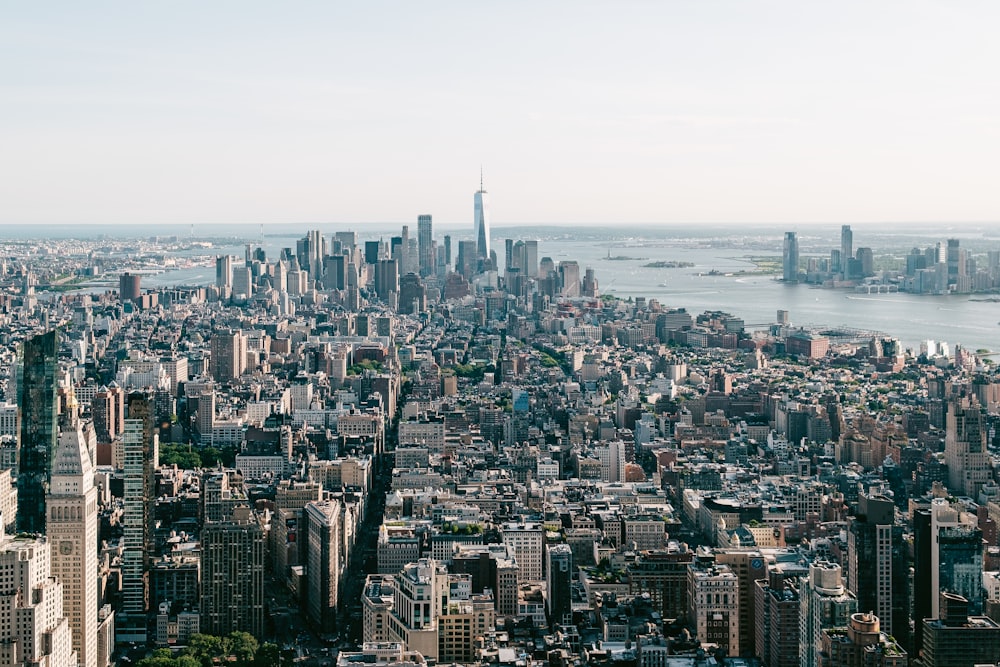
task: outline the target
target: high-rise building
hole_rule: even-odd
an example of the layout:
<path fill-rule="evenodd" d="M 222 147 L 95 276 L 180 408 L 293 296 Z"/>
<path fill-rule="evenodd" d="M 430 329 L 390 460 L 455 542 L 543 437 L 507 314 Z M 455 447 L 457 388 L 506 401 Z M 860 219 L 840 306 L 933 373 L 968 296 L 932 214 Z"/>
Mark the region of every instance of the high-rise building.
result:
<path fill-rule="evenodd" d="M 546 579 L 547 587 L 546 603 L 550 626 L 556 624 L 570 624 L 572 620 L 571 595 L 573 568 L 572 550 L 567 544 L 556 544 L 549 548 L 547 554 L 547 575 Z"/>
<path fill-rule="evenodd" d="M 508 522 L 501 526 L 502 542 L 511 549 L 519 569 L 519 583 L 543 581 L 544 530 L 541 524 L 535 523 L 526 523 Z"/>
<path fill-rule="evenodd" d="M 481 180 L 480 189 L 474 194 L 474 229 L 475 257 L 479 259 L 489 259 L 491 255 L 490 252 L 490 225 L 487 193 L 484 188 L 481 174 Z"/>
<path fill-rule="evenodd" d="M 229 519 L 219 522 L 206 521 L 201 534 L 202 538 L 201 631 L 209 634 L 224 635 L 234 631 L 243 631 L 259 637 L 264 630 L 264 574 L 265 534 L 258 518 L 247 505 L 234 507 Z"/>
<path fill-rule="evenodd" d="M 146 641 L 146 614 L 148 610 L 148 560 L 152 550 L 151 507 L 154 497 L 153 460 L 155 447 L 153 429 L 154 424 L 152 399 L 141 393 L 132 393 L 127 398 L 128 414 L 122 439 L 124 452 L 123 510 L 122 615 L 118 635 L 124 641 Z"/>
<path fill-rule="evenodd" d="M 841 231 L 841 246 L 840 251 L 841 267 L 841 271 L 845 280 L 852 277 L 848 272 L 849 259 L 854 258 L 853 241 L 853 234 L 850 225 L 843 225 Z"/>
<path fill-rule="evenodd" d="M 848 588 L 857 598 L 858 608 L 874 613 L 881 619 L 892 620 L 893 546 L 894 504 L 891 500 L 882 496 L 871 496 L 863 493 L 859 495 L 857 515 L 851 521 L 848 533 Z M 891 633 L 891 622 L 885 625 L 885 630 Z"/>
<path fill-rule="evenodd" d="M 72 647 L 79 659 L 79 667 L 97 667 L 98 594 L 97 577 L 98 524 L 97 509 L 97 491 L 93 484 L 93 467 L 87 440 L 93 433 L 77 420 L 76 414 L 70 414 L 66 428 L 60 434 L 52 464 L 51 481 L 46 503 L 47 517 L 47 536 L 52 546 L 51 572 L 63 585 L 63 611 L 72 630 Z"/>
<path fill-rule="evenodd" d="M 240 331 L 218 332 L 213 335 L 211 341 L 211 368 L 213 378 L 219 382 L 228 382 L 236 379 L 245 372 L 247 352 L 247 337 Z"/>
<path fill-rule="evenodd" d="M 399 262 L 395 259 L 381 259 L 375 265 L 375 291 L 379 298 L 385 301 L 390 301 L 390 293 L 397 293 L 399 288 Z"/>
<path fill-rule="evenodd" d="M 120 275 L 119 282 L 119 297 L 122 302 L 129 301 L 137 301 L 141 295 L 141 275 L 125 272 Z"/>
<path fill-rule="evenodd" d="M 825 561 L 816 561 L 811 564 L 808 576 L 803 578 L 800 590 L 799 637 L 799 658 L 801 667 L 816 667 L 819 663 L 822 646 L 822 638 L 826 629 L 846 626 L 851 615 L 857 611 L 857 599 L 843 586 L 841 565 Z"/>
<path fill-rule="evenodd" d="M 402 277 L 400 284 L 398 302 L 398 312 L 405 314 L 419 314 L 426 310 L 426 291 L 420 277 L 414 273 L 408 273 Z"/>
<path fill-rule="evenodd" d="M 26 340 L 22 346 L 22 371 L 18 385 L 21 427 L 21 435 L 18 453 L 18 488 L 19 504 L 17 522 L 18 532 L 45 533 L 45 496 L 49 481 L 52 455 L 58 440 L 58 399 L 57 395 L 58 339 L 55 329 Z"/>
<path fill-rule="evenodd" d="M 948 285 L 955 285 L 959 282 L 959 278 L 965 275 L 965 257 L 960 247 L 960 243 L 959 239 L 947 239 L 946 255 L 947 276 Z"/>
<path fill-rule="evenodd" d="M 433 238 L 432 216 L 428 214 L 418 216 L 418 244 L 419 266 L 419 275 L 422 277 L 430 276 L 435 274 L 435 269 L 436 251 Z"/>
<path fill-rule="evenodd" d="M 943 591 L 960 595 L 968 601 L 969 613 L 978 614 L 982 612 L 983 535 L 977 524 L 976 516 L 953 508 L 945 498 L 934 498 L 931 503 L 931 535 L 932 541 L 930 557 L 931 608 L 930 618 L 941 618 L 939 591 Z"/>
<path fill-rule="evenodd" d="M 695 628 L 697 638 L 700 642 L 717 644 L 731 656 L 741 656 L 739 619 L 738 580 L 736 574 L 727 566 L 716 563 L 715 555 L 707 550 L 699 550 L 688 569 L 688 617 L 690 625 Z"/>
<path fill-rule="evenodd" d="M 799 269 L 799 248 L 797 236 L 795 232 L 786 232 L 784 237 L 783 256 L 783 280 L 786 282 L 797 282 Z"/>
<path fill-rule="evenodd" d="M 948 403 L 946 417 L 945 462 L 948 466 L 949 481 L 948 488 L 954 494 L 978 498 L 981 487 L 992 479 L 992 466 L 991 457 L 987 449 L 987 426 L 979 403 L 975 397 L 953 399 Z"/>
<path fill-rule="evenodd" d="M 232 282 L 233 264 L 231 255 L 225 255 L 216 257 L 216 274 L 215 285 L 218 287 L 232 287 Z"/>
<path fill-rule="evenodd" d="M 306 503 L 304 510 L 307 537 L 306 552 L 307 576 L 306 609 L 310 619 L 319 627 L 328 627 L 336 621 L 337 609 L 339 601 L 339 584 L 342 566 L 340 559 L 340 547 L 342 539 L 340 522 L 341 514 L 341 504 L 336 499 Z"/>
<path fill-rule="evenodd" d="M 769 572 L 768 579 L 756 580 L 754 597 L 755 609 L 755 622 L 754 643 L 756 655 L 760 656 L 762 664 L 766 667 L 799 667 L 799 629 L 800 600 L 797 588 L 789 583 L 789 578 L 782 572 L 776 569 Z"/>
<path fill-rule="evenodd" d="M 72 631 L 68 620 L 63 613 L 63 584 L 51 573 L 51 557 L 52 547 L 45 537 L 0 535 L 0 598 L 3 602 L 0 617 L 0 661 L 11 666 L 67 667 L 78 664 L 78 657 L 72 649 Z M 96 578 L 96 570 L 91 576 Z"/>
<path fill-rule="evenodd" d="M 970 614 L 968 601 L 956 594 L 941 592 L 938 607 L 940 613 L 936 618 L 923 620 L 916 629 L 922 637 L 923 650 L 919 663 L 922 667 L 948 667 L 960 665 L 994 665 L 1000 662 L 1000 625 L 990 617 Z"/>

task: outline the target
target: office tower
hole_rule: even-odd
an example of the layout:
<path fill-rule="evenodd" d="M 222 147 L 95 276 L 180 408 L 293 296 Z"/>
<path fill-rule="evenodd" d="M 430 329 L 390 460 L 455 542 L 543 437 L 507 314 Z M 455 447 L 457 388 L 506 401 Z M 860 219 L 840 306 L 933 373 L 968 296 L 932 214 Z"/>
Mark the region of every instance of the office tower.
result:
<path fill-rule="evenodd" d="M 594 269 L 590 268 L 586 268 L 582 284 L 582 294 L 587 297 L 594 298 L 599 297 L 599 290 L 598 281 Z"/>
<path fill-rule="evenodd" d="M 419 266 L 419 273 L 421 277 L 426 277 L 435 274 L 435 263 L 436 255 L 433 238 L 432 220 L 432 216 L 427 214 L 418 216 L 418 244 Z"/>
<path fill-rule="evenodd" d="M 543 581 L 544 531 L 540 523 L 525 523 L 509 522 L 502 524 L 501 529 L 502 542 L 510 548 L 514 555 L 514 559 L 519 567 L 519 583 Z"/>
<path fill-rule="evenodd" d="M 324 257 L 323 284 L 324 289 L 329 290 L 342 290 L 347 288 L 347 275 L 348 257 L 343 254 L 335 254 Z"/>
<path fill-rule="evenodd" d="M 112 443 L 121 433 L 124 426 L 125 392 L 120 389 L 117 383 L 113 382 L 108 386 L 101 386 L 91 401 L 91 410 L 95 434 L 99 443 Z"/>
<path fill-rule="evenodd" d="M 490 250 L 490 225 L 487 194 L 483 186 L 481 174 L 481 180 L 480 189 L 475 193 L 474 200 L 474 230 L 475 256 L 478 259 L 489 259 L 491 255 Z"/>
<path fill-rule="evenodd" d="M 152 401 L 144 393 L 132 393 L 127 398 L 128 414 L 122 439 L 124 452 L 123 511 L 122 602 L 122 616 L 119 635 L 125 641 L 146 641 L 146 614 L 148 610 L 148 592 L 147 563 L 152 549 L 151 508 L 154 497 L 153 461 L 155 445 L 153 431 L 154 422 Z"/>
<path fill-rule="evenodd" d="M 992 618 L 971 614 L 968 601 L 956 594 L 941 592 L 938 606 L 940 613 L 936 618 L 918 621 L 917 632 L 922 638 L 922 652 L 919 663 L 920 667 L 949 667 L 961 665 L 994 665 L 1000 662 L 1000 626 Z"/>
<path fill-rule="evenodd" d="M 716 560 L 718 564 L 728 566 L 737 577 L 738 595 L 738 609 L 739 643 L 743 655 L 756 655 L 754 630 L 756 625 L 756 612 L 754 602 L 754 582 L 768 575 L 763 555 L 759 550 L 733 546 L 733 548 L 721 549 L 716 552 Z"/>
<path fill-rule="evenodd" d="M 950 506 L 945 498 L 934 498 L 931 503 L 931 585 L 932 595 L 931 618 L 940 618 L 938 590 L 963 596 L 967 600 L 970 613 L 977 614 L 982 612 L 982 590 L 983 550 L 982 531 L 978 528 L 975 515 L 962 512 Z"/>
<path fill-rule="evenodd" d="M 981 406 L 975 397 L 955 398 L 948 403 L 946 417 L 945 462 L 948 466 L 948 488 L 953 494 L 978 498 L 981 487 L 992 479 L 992 466 L 991 457 L 987 449 L 987 427 Z"/>
<path fill-rule="evenodd" d="M 141 276 L 137 274 L 133 274 L 126 272 L 120 275 L 119 284 L 119 297 L 121 302 L 130 301 L 134 302 L 140 298 L 141 294 Z"/>
<path fill-rule="evenodd" d="M 22 373 L 19 381 L 20 431 L 21 435 L 18 453 L 18 486 L 19 508 L 17 522 L 18 531 L 28 533 L 45 533 L 45 495 L 49 480 L 51 458 L 58 440 L 58 400 L 57 396 L 58 338 L 55 329 L 26 340 L 22 345 Z"/>
<path fill-rule="evenodd" d="M 400 282 L 398 304 L 398 312 L 405 314 L 420 314 L 426 310 L 426 291 L 420 277 L 414 273 L 408 273 L 402 277 Z"/>
<path fill-rule="evenodd" d="M 843 225 L 841 231 L 841 246 L 840 250 L 841 266 L 844 279 L 850 279 L 852 276 L 848 274 L 848 269 L 849 259 L 854 258 L 853 241 L 853 234 L 850 225 Z"/>
<path fill-rule="evenodd" d="M 68 620 L 63 613 L 63 584 L 51 573 L 51 557 L 52 547 L 46 538 L 21 535 L 15 536 L 0 535 L 0 598 L 3 602 L 0 618 L 0 659 L 4 664 L 13 666 L 66 667 L 77 664 L 78 659 L 72 648 L 72 631 Z"/>
<path fill-rule="evenodd" d="M 715 555 L 707 550 L 698 552 L 688 569 L 688 614 L 689 624 L 696 629 L 696 637 L 700 642 L 717 644 L 731 656 L 740 656 L 738 600 L 738 579 L 728 566 L 717 564 Z"/>
<path fill-rule="evenodd" d="M 232 260 L 232 256 L 228 255 L 216 257 L 216 274 L 215 285 L 218 287 L 230 287 L 232 284 L 232 275 L 233 269 Z"/>
<path fill-rule="evenodd" d="M 381 257 L 381 241 L 366 241 L 364 247 L 364 259 L 366 264 L 375 265 Z"/>
<path fill-rule="evenodd" d="M 754 601 L 755 605 L 755 652 L 765 667 L 799 667 L 799 625 L 800 601 L 798 590 L 789 583 L 789 577 L 777 569 L 768 572 L 768 578 L 755 581 Z"/>
<path fill-rule="evenodd" d="M 859 247 L 856 252 L 856 257 L 859 274 L 854 277 L 869 277 L 874 275 L 874 265 L 873 250 L 869 247 Z"/>
<path fill-rule="evenodd" d="M 265 534 L 259 520 L 248 506 L 242 505 L 233 509 L 229 519 L 219 522 L 206 521 L 202 531 L 201 631 L 212 635 L 225 635 L 235 631 L 245 631 L 257 637 L 262 635 L 264 623 L 264 574 Z"/>
<path fill-rule="evenodd" d="M 513 239 L 508 238 L 504 239 L 505 257 L 504 265 L 505 269 L 505 277 L 509 274 L 512 268 L 516 268 L 520 266 L 520 263 L 516 254 L 515 253 L 515 247 Z"/>
<path fill-rule="evenodd" d="M 964 256 L 961 251 L 959 239 L 948 239 L 947 242 L 945 260 L 947 267 L 948 281 L 948 285 L 956 285 L 960 276 L 965 275 Z"/>
<path fill-rule="evenodd" d="M 384 301 L 390 301 L 390 294 L 398 292 L 399 288 L 399 262 L 395 259 L 381 259 L 375 265 L 375 290 L 378 297 Z"/>
<path fill-rule="evenodd" d="M 341 504 L 336 500 L 310 502 L 304 506 L 304 515 L 307 539 L 305 559 L 308 575 L 306 598 L 306 610 L 311 621 L 320 627 L 329 627 L 336 622 L 339 599 L 339 582 L 343 565 L 340 560 L 341 530 Z"/>
<path fill-rule="evenodd" d="M 450 266 L 452 262 L 452 240 L 450 235 L 444 235 L 444 262 L 446 267 Z"/>
<path fill-rule="evenodd" d="M 831 249 L 830 264 L 830 269 L 831 273 L 838 274 L 842 272 L 842 258 L 840 249 Z"/>
<path fill-rule="evenodd" d="M 252 269 L 247 266 L 237 266 L 232 269 L 232 279 L 231 286 L 232 294 L 242 296 L 248 298 L 253 296 L 254 288 Z"/>
<path fill-rule="evenodd" d="M 797 236 L 795 232 L 786 232 L 784 237 L 783 256 L 783 280 L 787 282 L 797 282 L 799 269 L 799 250 Z"/>
<path fill-rule="evenodd" d="M 353 231 L 337 231 L 334 236 L 335 241 L 340 243 L 341 252 L 345 251 L 352 254 L 357 245 L 357 233 Z"/>
<path fill-rule="evenodd" d="M 803 578 L 800 590 L 799 637 L 799 659 L 801 667 L 816 667 L 819 663 L 824 631 L 830 628 L 846 626 L 851 615 L 857 611 L 857 599 L 843 587 L 841 566 L 824 560 L 811 563 L 808 576 Z"/>
<path fill-rule="evenodd" d="M 556 544 L 548 549 L 547 558 L 547 593 L 546 598 L 547 610 L 550 627 L 556 624 L 572 624 L 571 594 L 573 571 L 572 549 L 567 544 Z"/>
<path fill-rule="evenodd" d="M 524 266 L 523 274 L 528 277 L 533 279 L 538 277 L 539 270 L 538 251 L 538 244 L 537 240 L 529 240 L 525 241 L 524 258 Z"/>
<path fill-rule="evenodd" d="M 851 521 L 848 533 L 848 589 L 856 596 L 858 608 L 875 613 L 878 618 L 887 621 L 883 628 L 891 634 L 892 609 L 894 504 L 891 500 L 882 496 L 874 496 L 863 493 L 859 495 L 857 515 Z"/>
<path fill-rule="evenodd" d="M 574 260 L 560 262 L 559 269 L 560 282 L 562 287 L 561 294 L 566 297 L 579 297 L 581 288 L 580 271 L 579 264 Z"/>
<path fill-rule="evenodd" d="M 246 368 L 247 346 L 247 338 L 241 331 L 230 331 L 228 332 L 216 332 L 211 339 L 211 370 L 213 378 L 219 382 L 230 382 L 241 376 Z"/>
<path fill-rule="evenodd" d="M 395 635 L 394 639 L 401 641 L 411 650 L 419 650 L 425 657 L 438 658 L 438 638 L 437 619 L 441 612 L 442 590 L 446 574 L 438 563 L 429 559 L 421 559 L 405 566 L 394 576 L 394 587 L 395 593 L 390 624 L 390 635 Z"/>
<path fill-rule="evenodd" d="M 87 442 L 88 432 L 76 417 L 74 408 L 68 419 L 67 427 L 61 432 L 52 463 L 51 482 L 47 502 L 47 536 L 52 546 L 51 572 L 63 585 L 63 611 L 72 630 L 72 647 L 78 657 L 80 667 L 97 667 L 98 591 L 96 574 L 98 570 L 97 555 L 98 541 L 97 491 L 93 484 L 93 467 Z"/>
<path fill-rule="evenodd" d="M 478 267 L 478 261 L 476 255 L 475 241 L 469 241 L 463 240 L 458 242 L 458 254 L 457 254 L 455 271 L 468 279 L 475 273 Z"/>

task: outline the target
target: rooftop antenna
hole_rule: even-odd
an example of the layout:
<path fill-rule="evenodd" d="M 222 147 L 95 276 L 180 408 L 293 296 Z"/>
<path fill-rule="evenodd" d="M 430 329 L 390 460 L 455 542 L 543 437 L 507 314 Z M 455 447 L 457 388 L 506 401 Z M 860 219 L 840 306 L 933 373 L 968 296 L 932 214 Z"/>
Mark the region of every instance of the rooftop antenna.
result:
<path fill-rule="evenodd" d="M 480 192 L 484 192 L 483 181 L 483 168 L 481 164 L 481 175 Z"/>

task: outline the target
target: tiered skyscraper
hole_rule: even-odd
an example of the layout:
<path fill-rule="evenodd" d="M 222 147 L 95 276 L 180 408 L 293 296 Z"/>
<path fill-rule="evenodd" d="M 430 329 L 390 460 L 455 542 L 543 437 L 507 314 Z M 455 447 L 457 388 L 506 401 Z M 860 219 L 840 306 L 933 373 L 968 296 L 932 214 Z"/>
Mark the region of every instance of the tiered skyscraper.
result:
<path fill-rule="evenodd" d="M 58 440 L 58 401 L 57 397 L 58 339 L 55 329 L 26 340 L 22 346 L 23 368 L 19 384 L 19 399 L 21 419 L 21 439 L 18 454 L 18 510 L 17 525 L 18 531 L 28 533 L 45 533 L 45 499 L 48 487 L 52 456 Z"/>
<path fill-rule="evenodd" d="M 98 622 L 97 550 L 98 544 L 97 491 L 93 484 L 94 471 L 87 440 L 95 437 L 91 428 L 84 428 L 77 418 L 75 404 L 67 405 L 68 413 L 65 428 L 59 436 L 58 445 L 52 462 L 51 483 L 47 501 L 47 536 L 52 546 L 51 561 L 51 573 L 61 582 L 63 589 L 63 610 L 72 630 L 72 647 L 79 659 L 79 667 L 96 667 L 98 660 L 97 636 Z"/>

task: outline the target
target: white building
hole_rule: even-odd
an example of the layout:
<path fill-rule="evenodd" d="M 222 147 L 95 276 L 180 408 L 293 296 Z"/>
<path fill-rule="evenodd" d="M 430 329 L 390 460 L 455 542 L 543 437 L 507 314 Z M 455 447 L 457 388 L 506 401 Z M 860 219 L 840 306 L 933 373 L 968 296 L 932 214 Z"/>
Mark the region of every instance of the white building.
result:
<path fill-rule="evenodd" d="M 503 524 L 501 529 L 503 544 L 507 545 L 512 552 L 518 567 L 518 583 L 543 581 L 544 537 L 544 529 L 540 523 L 521 523 L 511 522 Z"/>
<path fill-rule="evenodd" d="M 46 500 L 46 534 L 52 545 L 51 572 L 63 585 L 63 610 L 72 630 L 72 646 L 78 657 L 80 667 L 98 667 L 97 635 L 98 625 L 97 554 L 98 542 L 97 491 L 93 484 L 93 470 L 83 425 L 78 422 L 60 433 L 52 464 L 50 487 Z"/>
<path fill-rule="evenodd" d="M 63 614 L 63 585 L 51 573 L 51 544 L 43 537 L 12 536 L 2 535 L 0 539 L 0 665 L 36 665 L 40 667 L 69 667 L 77 664 L 77 657 L 72 648 L 72 633 L 68 619 Z"/>

